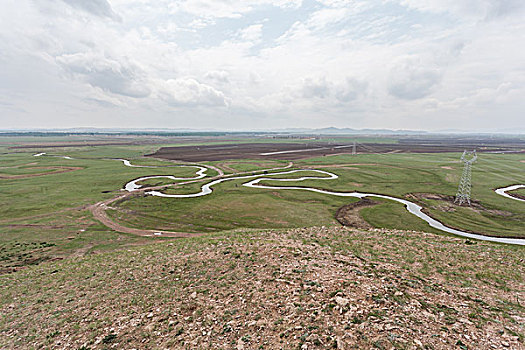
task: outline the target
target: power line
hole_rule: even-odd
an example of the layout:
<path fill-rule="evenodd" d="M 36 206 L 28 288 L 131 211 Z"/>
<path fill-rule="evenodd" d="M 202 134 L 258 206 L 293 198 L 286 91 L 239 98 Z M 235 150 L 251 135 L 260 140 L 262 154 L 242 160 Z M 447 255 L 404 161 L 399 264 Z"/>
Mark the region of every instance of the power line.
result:
<path fill-rule="evenodd" d="M 472 164 L 476 161 L 477 155 L 475 150 L 471 152 L 465 150 L 461 156 L 461 160 L 464 164 L 463 174 L 462 175 L 454 203 L 458 203 L 458 205 L 462 205 L 464 203 L 468 203 L 469 207 L 471 204 L 471 180 Z M 470 155 L 470 159 L 466 159 L 469 157 Z"/>

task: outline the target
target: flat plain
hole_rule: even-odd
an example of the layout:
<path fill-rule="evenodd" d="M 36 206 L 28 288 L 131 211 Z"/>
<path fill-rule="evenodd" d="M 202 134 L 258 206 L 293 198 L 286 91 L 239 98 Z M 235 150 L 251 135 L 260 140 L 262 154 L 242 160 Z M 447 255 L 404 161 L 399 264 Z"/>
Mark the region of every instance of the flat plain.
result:
<path fill-rule="evenodd" d="M 489 139 L 456 139 L 447 147 L 432 146 L 448 140 L 403 138 L 341 137 L 282 139 L 263 137 L 160 137 L 153 141 L 148 137 L 72 136 L 64 137 L 0 137 L 0 237 L 1 303 L 0 346 L 13 348 L 52 347 L 74 348 L 145 347 L 206 348 L 239 348 L 296 348 L 306 344 L 312 348 L 325 348 L 337 343 L 371 348 L 410 348 L 422 343 L 429 348 L 504 346 L 523 347 L 523 248 L 456 238 L 433 228 L 394 201 L 374 198 L 364 204 L 357 198 L 340 197 L 303 190 L 307 187 L 329 191 L 383 194 L 417 203 L 432 217 L 453 228 L 489 236 L 525 238 L 525 207 L 522 202 L 496 195 L 495 188 L 525 183 L 524 141 L 518 138 Z M 476 147 L 480 151 L 472 173 L 472 206 L 459 206 L 453 203 L 463 168 L 460 149 Z M 206 182 L 243 176 L 264 177 L 261 185 L 301 187 L 277 190 L 242 186 L 248 179 L 231 179 L 213 186 L 213 193 L 195 198 L 165 198 L 147 194 L 150 186 L 167 195 L 196 194 Z M 196 176 L 196 168 L 178 165 L 207 167 L 204 179 L 172 180 L 162 177 L 140 181 L 141 189 L 131 193 L 122 189 L 131 180 L 152 175 L 190 179 Z M 264 304 L 277 291 L 292 293 L 278 297 L 292 305 L 266 312 Z M 338 179 L 299 179 L 305 176 L 320 176 L 312 170 L 321 170 L 337 175 Z M 214 156 L 206 150 L 225 148 L 238 151 L 234 156 Z M 251 302 L 250 312 L 241 312 L 244 302 L 261 298 L 262 304 Z M 230 302 L 231 308 L 207 308 L 205 304 Z M 412 325 L 396 322 L 403 309 Z M 450 286 L 449 305 L 438 302 Z M 23 327 L 34 316 L 41 320 L 38 326 Z M 111 225 L 97 217 L 101 206 Z M 242 292 L 234 297 L 232 287 L 240 284 Z M 88 308 L 80 306 L 88 300 L 100 300 Z M 129 325 L 134 323 L 142 333 L 135 335 Z M 104 309 L 104 303 L 115 303 L 113 310 Z M 434 338 L 421 335 L 423 331 L 436 333 Z M 417 319 L 418 312 L 427 315 L 425 320 Z M 384 296 L 381 288 L 392 285 Z M 463 326 L 470 340 L 461 335 Z M 324 254 L 314 256 L 320 246 Z M 279 174 L 295 169 L 302 172 Z M 102 317 L 88 316 L 95 311 Z M 524 195 L 523 189 L 512 193 Z"/>

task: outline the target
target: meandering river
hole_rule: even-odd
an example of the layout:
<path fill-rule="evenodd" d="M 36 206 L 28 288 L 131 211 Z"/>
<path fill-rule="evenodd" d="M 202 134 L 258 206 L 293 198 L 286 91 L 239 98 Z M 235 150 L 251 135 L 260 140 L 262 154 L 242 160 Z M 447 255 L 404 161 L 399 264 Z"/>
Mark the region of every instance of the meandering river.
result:
<path fill-rule="evenodd" d="M 525 239 L 493 237 L 458 230 L 447 226 L 435 219 L 424 213 L 422 207 L 414 203 L 404 199 L 380 194 L 356 192 L 338 192 L 309 187 L 277 186 L 263 185 L 259 183 L 263 181 L 296 182 L 307 180 L 333 180 L 339 178 L 336 174 L 326 171 L 310 169 L 306 170 L 293 170 L 268 174 L 247 175 L 218 179 L 201 186 L 200 192 L 189 194 L 168 194 L 158 191 L 146 191 L 149 195 L 167 198 L 193 198 L 208 195 L 213 192 L 212 187 L 218 184 L 226 181 L 252 179 L 242 185 L 246 187 L 279 190 L 292 190 L 309 191 L 333 196 L 358 198 L 371 197 L 386 199 L 400 203 L 404 205 L 407 211 L 425 221 L 433 228 L 455 235 L 467 238 L 493 242 L 517 245 L 525 245 Z M 297 178 L 279 178 L 274 176 L 294 174 L 301 172 L 314 172 L 323 176 L 305 176 Z M 156 178 L 157 176 L 145 177 L 141 179 Z M 131 182 L 125 185 L 126 190 Z M 134 191 L 140 187 L 133 189 Z"/>
<path fill-rule="evenodd" d="M 236 176 L 218 179 L 201 186 L 201 191 L 190 194 L 168 194 L 158 191 L 146 191 L 149 195 L 167 198 L 193 198 L 208 195 L 213 192 L 212 187 L 218 184 L 226 181 L 252 179 L 242 185 L 246 187 L 253 188 L 280 190 L 292 190 L 309 191 L 332 196 L 361 198 L 368 197 L 372 197 L 386 199 L 400 203 L 404 205 L 408 212 L 427 222 L 433 228 L 455 235 L 467 238 L 500 243 L 518 245 L 525 245 L 525 239 L 494 237 L 471 233 L 455 229 L 447 226 L 435 219 L 424 213 L 422 207 L 414 203 L 407 200 L 395 197 L 373 193 L 353 192 L 338 192 L 309 187 L 281 186 L 272 186 L 259 184 L 263 181 L 294 182 L 298 182 L 308 180 L 333 180 L 339 178 L 336 174 L 326 171 L 314 169 L 302 169 L 276 172 L 268 174 L 267 171 L 274 171 L 278 169 L 260 170 L 267 173 Z M 196 180 L 204 178 L 208 169 L 206 167 L 194 165 L 168 165 L 172 167 L 192 167 L 197 169 L 194 177 L 184 178 L 180 178 L 169 175 L 158 175 L 141 177 L 128 182 L 124 187 L 125 190 L 130 192 L 138 190 L 143 187 L 139 182 L 151 179 L 164 178 L 172 180 Z M 521 188 L 525 188 L 525 185 L 518 184 L 494 190 L 499 195 L 515 200 L 525 202 L 525 200 L 510 195 L 506 192 Z M 314 172 L 323 176 L 304 176 L 297 178 L 279 178 L 274 176 L 294 174 L 302 172 Z M 153 168 L 168 167 L 166 166 L 133 165 L 128 159 L 113 159 L 123 162 L 124 166 L 133 167 Z M 44 152 L 33 155 L 37 157 L 48 155 Z M 68 156 L 54 156 L 69 159 L 75 159 Z"/>
<path fill-rule="evenodd" d="M 514 200 L 525 202 L 525 199 L 519 198 L 508 194 L 507 192 L 510 191 L 516 190 L 521 188 L 525 188 L 525 185 L 519 184 L 517 185 L 512 185 L 507 187 L 496 189 L 495 192 L 500 195 Z"/>

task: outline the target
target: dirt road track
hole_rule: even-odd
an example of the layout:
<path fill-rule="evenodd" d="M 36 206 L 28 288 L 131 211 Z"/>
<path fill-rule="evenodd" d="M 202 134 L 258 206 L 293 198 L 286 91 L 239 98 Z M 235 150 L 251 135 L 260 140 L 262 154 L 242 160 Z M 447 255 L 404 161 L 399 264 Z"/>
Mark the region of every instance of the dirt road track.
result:
<path fill-rule="evenodd" d="M 149 230 L 133 228 L 124 226 L 114 221 L 107 215 L 106 210 L 111 203 L 129 196 L 129 194 L 125 194 L 120 196 L 101 202 L 95 204 L 89 207 L 90 210 L 95 218 L 107 227 L 119 232 L 128 233 L 141 236 L 145 236 L 152 237 L 150 236 L 167 237 L 172 237 L 181 238 L 198 236 L 201 234 L 187 233 L 166 231 L 156 230 Z"/>
<path fill-rule="evenodd" d="M 30 174 L 21 174 L 17 175 L 5 174 L 0 174 L 0 179 L 18 179 L 36 177 L 42 176 L 49 175 L 64 173 L 73 171 L 83 169 L 82 167 L 71 167 L 55 166 L 51 166 L 49 167 L 38 167 L 26 168 L 28 169 L 32 169 L 53 170 L 55 171 Z"/>
<path fill-rule="evenodd" d="M 116 222 L 107 215 L 106 211 L 111 203 L 148 191 L 155 190 L 161 190 L 170 187 L 183 185 L 197 182 L 212 181 L 223 177 L 238 176 L 246 173 L 229 174 L 225 175 L 221 169 L 210 165 L 205 166 L 218 172 L 218 175 L 213 177 L 209 177 L 172 184 L 153 187 L 145 187 L 132 192 L 126 192 L 114 197 L 94 204 L 88 207 L 94 218 L 109 228 L 119 232 L 149 237 L 168 237 L 179 238 L 194 237 L 202 235 L 201 233 L 174 232 L 168 231 L 139 229 L 125 226 Z M 289 162 L 287 166 L 280 168 L 283 169 L 287 169 L 293 166 L 293 162 Z M 256 172 L 266 171 L 264 170 L 260 170 Z M 266 169 L 269 170 L 276 170 L 274 169 Z"/>

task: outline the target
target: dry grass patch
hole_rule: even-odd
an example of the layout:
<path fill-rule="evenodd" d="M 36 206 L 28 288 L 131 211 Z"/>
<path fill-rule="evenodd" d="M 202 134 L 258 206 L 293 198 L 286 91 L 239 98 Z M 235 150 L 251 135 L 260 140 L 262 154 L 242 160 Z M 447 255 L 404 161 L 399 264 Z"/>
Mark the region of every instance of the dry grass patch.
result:
<path fill-rule="evenodd" d="M 453 349 L 523 348 L 524 311 L 520 304 L 524 299 L 523 268 L 524 249 L 483 243 L 465 244 L 464 240 L 420 233 L 383 230 L 361 231 L 343 228 L 307 228 L 284 231 L 237 231 L 205 237 L 188 239 L 46 264 L 1 277 L 1 297 L 0 348 L 67 348 L 102 349 L 106 348 L 241 349 Z"/>

